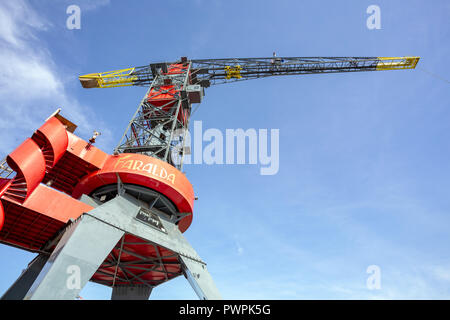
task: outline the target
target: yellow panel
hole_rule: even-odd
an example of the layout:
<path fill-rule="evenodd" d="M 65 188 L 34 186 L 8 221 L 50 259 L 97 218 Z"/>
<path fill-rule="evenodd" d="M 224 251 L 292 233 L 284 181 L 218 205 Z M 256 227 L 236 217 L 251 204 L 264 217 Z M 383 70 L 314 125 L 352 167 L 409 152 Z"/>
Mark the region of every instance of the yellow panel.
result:
<path fill-rule="evenodd" d="M 128 86 L 132 86 L 134 81 L 138 80 L 138 76 L 133 76 L 131 75 L 135 68 L 129 68 L 101 73 L 95 73 L 84 75 L 79 77 L 80 82 L 84 88 L 98 88 L 113 87 Z"/>
<path fill-rule="evenodd" d="M 407 69 L 414 69 L 419 61 L 420 57 L 378 57 L 379 60 L 376 67 L 376 70 L 386 70 Z"/>

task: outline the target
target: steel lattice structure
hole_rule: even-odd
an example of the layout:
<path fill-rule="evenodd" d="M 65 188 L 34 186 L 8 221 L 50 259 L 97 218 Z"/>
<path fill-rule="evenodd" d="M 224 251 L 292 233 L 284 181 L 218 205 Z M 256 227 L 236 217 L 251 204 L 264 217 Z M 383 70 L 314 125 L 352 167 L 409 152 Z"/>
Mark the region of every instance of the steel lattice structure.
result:
<path fill-rule="evenodd" d="M 420 57 L 275 57 L 253 58 L 200 59 L 190 60 L 192 67 L 192 84 L 201 84 L 204 88 L 210 85 L 272 76 L 327 73 L 370 71 L 405 69 L 414 69 Z M 88 88 L 99 88 L 129 86 L 135 85 L 140 86 L 147 86 L 151 84 L 156 75 L 155 71 L 159 69 L 166 71 L 168 65 L 179 63 L 179 61 L 156 63 L 145 66 L 123 69 L 109 72 L 88 74 L 80 77 L 83 87 Z"/>
<path fill-rule="evenodd" d="M 155 69 L 155 76 L 152 80 L 150 87 L 138 107 L 126 130 L 123 135 L 121 140 L 115 151 L 119 153 L 139 153 L 159 158 L 179 168 L 182 164 L 177 164 L 172 152 L 172 146 L 175 130 L 187 130 L 191 107 L 185 89 L 188 85 L 191 63 L 185 63 L 183 64 L 171 64 L 165 74 L 162 68 Z"/>
<path fill-rule="evenodd" d="M 153 63 L 146 66 L 129 68 L 101 73 L 90 74 L 78 77 L 84 88 L 103 88 L 129 86 L 149 86 L 147 93 L 142 100 L 115 150 L 116 153 L 139 153 L 159 158 L 181 170 L 183 163 L 185 135 L 188 129 L 192 103 L 200 103 L 204 93 L 204 89 L 213 85 L 274 76 L 332 73 L 411 69 L 415 68 L 419 58 L 415 57 L 277 57 L 253 58 L 201 59 L 189 60 L 183 56 L 180 61 L 157 63 Z"/>

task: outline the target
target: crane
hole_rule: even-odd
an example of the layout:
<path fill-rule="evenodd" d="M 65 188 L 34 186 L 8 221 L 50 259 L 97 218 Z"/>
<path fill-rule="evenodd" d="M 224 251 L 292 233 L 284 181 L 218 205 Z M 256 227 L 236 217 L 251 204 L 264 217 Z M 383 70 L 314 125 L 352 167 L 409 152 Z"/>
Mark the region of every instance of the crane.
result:
<path fill-rule="evenodd" d="M 1 299 L 76 299 L 84 285 L 90 281 L 112 288 L 112 299 L 148 299 L 154 287 L 181 275 L 185 276 L 200 299 L 221 299 L 220 294 L 204 262 L 182 234 L 188 229 L 193 219 L 194 189 L 182 171 L 192 105 L 201 103 L 206 88 L 215 85 L 273 76 L 414 69 L 420 57 L 277 57 L 275 53 L 272 57 L 188 60 L 185 56 L 176 61 L 152 63 L 142 66 L 80 76 L 79 80 L 84 88 L 104 88 L 134 86 L 147 87 L 146 91 L 112 155 L 93 146 L 100 133 L 95 131 L 88 142 L 75 135 L 76 125 L 61 115 L 59 109 L 48 118 L 40 128 L 0 162 L 0 243 L 36 253 L 37 255 Z"/>
<path fill-rule="evenodd" d="M 267 77 L 277 76 L 372 71 L 415 69 L 420 57 L 277 57 L 274 52 L 273 57 L 255 58 L 238 58 L 189 60 L 185 57 L 173 62 L 154 63 L 144 66 L 127 68 L 113 71 L 83 75 L 78 78 L 84 88 L 106 88 L 130 86 L 143 86 L 149 88 L 138 107 L 115 150 L 116 153 L 139 153 L 158 158 L 172 165 L 181 170 L 186 149 L 184 145 L 185 141 L 184 134 L 188 128 L 192 103 L 200 103 L 204 95 L 204 89 L 214 85 Z"/>

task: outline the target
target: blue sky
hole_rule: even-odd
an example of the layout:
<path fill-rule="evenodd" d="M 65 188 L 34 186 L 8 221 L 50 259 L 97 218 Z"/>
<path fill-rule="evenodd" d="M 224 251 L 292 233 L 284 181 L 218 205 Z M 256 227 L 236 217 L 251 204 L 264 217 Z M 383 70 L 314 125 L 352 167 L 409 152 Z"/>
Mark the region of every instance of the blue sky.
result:
<path fill-rule="evenodd" d="M 264 128 L 280 130 L 280 170 L 275 176 L 260 176 L 258 165 L 189 165 L 184 168 L 200 200 L 195 202 L 194 222 L 185 235 L 205 261 L 224 299 L 450 299 L 450 156 L 449 63 L 449 1 L 218 1 L 117 1 L 113 0 L 79 1 L 22 0 L 0 3 L 0 154 L 6 155 L 35 130 L 57 107 L 62 107 L 62 113 L 79 125 L 78 135 L 88 139 L 94 129 L 102 132 L 96 145 L 110 152 L 119 139 L 146 89 L 136 87 L 95 90 L 82 89 L 77 79 L 78 75 L 146 64 L 153 61 L 171 61 L 185 55 L 192 59 L 271 56 L 274 50 L 280 56 L 421 56 L 417 70 L 280 77 L 216 86 L 207 89 L 204 101 L 192 120 L 202 120 L 204 129 Z M 0 292 L 7 290 L 34 255 L 0 244 Z M 197 299 L 187 281 L 180 277 L 156 288 L 152 294 L 153 299 Z M 71 3 L 81 6 L 81 30 L 68 30 L 66 9 Z M 367 6 L 377 4 L 381 10 L 381 30 L 369 30 L 366 26 Z M 84 299 L 109 299 L 110 289 L 90 283 L 80 294 Z M 375 264 L 381 268 L 381 290 L 368 290 L 366 268 Z"/>

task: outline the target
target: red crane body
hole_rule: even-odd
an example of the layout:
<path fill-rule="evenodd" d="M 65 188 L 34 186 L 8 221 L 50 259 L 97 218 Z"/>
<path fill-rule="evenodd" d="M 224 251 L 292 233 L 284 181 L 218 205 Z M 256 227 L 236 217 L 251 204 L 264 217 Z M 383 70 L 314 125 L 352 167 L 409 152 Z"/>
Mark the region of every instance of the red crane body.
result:
<path fill-rule="evenodd" d="M 68 131 L 58 117 L 50 117 L 32 137 L 27 139 L 7 157 L 8 165 L 18 173 L 14 179 L 0 179 L 0 220 L 3 226 L 0 231 L 0 242 L 33 252 L 52 251 L 57 243 L 60 230 L 72 220 L 76 220 L 85 212 L 91 211 L 93 207 L 78 200 L 82 194 L 88 194 L 102 186 L 117 184 L 118 176 L 122 182 L 156 190 L 172 201 L 180 212 L 189 213 L 177 223 L 180 231 L 184 232 L 192 222 L 194 195 L 192 187 L 185 175 L 172 166 L 158 159 L 138 154 L 109 155 Z M 126 235 L 125 243 L 134 243 L 122 247 L 121 262 L 128 262 L 128 269 L 150 267 L 152 263 L 144 264 L 139 256 L 148 257 L 162 257 L 164 271 L 155 270 L 141 275 L 141 279 L 146 282 L 159 282 L 180 274 L 181 268 L 174 253 L 160 246 L 149 245 L 131 235 Z M 115 248 L 90 280 L 111 286 L 114 278 L 114 267 L 109 263 L 120 249 Z M 121 285 L 120 279 L 126 277 L 121 272 L 117 272 L 115 284 Z M 138 279 L 135 283 L 143 282 Z"/>

